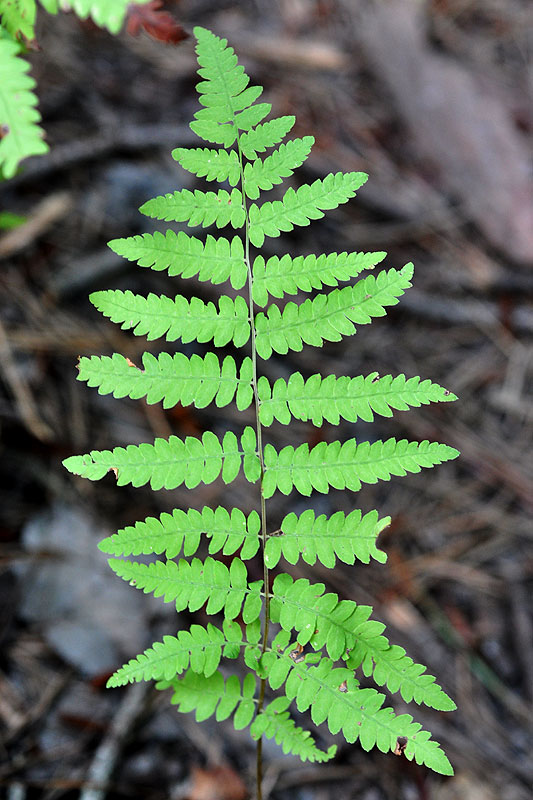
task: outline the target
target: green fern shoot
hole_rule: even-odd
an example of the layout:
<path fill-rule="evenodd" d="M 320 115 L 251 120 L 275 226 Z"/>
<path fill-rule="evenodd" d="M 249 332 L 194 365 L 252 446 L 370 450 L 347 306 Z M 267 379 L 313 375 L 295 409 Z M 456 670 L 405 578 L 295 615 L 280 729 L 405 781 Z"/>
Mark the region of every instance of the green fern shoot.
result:
<path fill-rule="evenodd" d="M 254 407 L 255 423 L 220 437 L 207 430 L 201 437 L 169 438 L 66 458 L 68 471 L 94 481 L 113 471 L 119 485 L 149 486 L 154 489 L 194 488 L 220 479 L 228 485 L 242 472 L 256 496 L 257 508 L 247 515 L 237 508 L 178 509 L 124 528 L 100 543 L 117 575 L 137 588 L 174 604 L 177 612 L 202 610 L 217 620 L 169 635 L 121 667 L 108 681 L 112 688 L 147 679 L 173 691 L 172 702 L 198 720 L 231 718 L 236 729 L 247 728 L 258 743 L 258 794 L 261 798 L 261 740 L 266 736 L 303 760 L 323 762 L 335 756 L 335 745 L 325 751 L 291 718 L 291 706 L 366 750 L 397 751 L 441 774 L 452 775 L 452 767 L 440 746 L 407 712 L 397 715 L 377 688 L 367 688 L 367 678 L 404 698 L 445 712 L 456 706 L 424 668 L 384 636 L 384 625 L 370 617 L 372 609 L 327 591 L 324 584 L 293 577 L 280 565 L 301 561 L 333 568 L 337 559 L 347 564 L 386 560 L 375 539 L 390 520 L 374 511 L 315 515 L 312 509 L 287 514 L 276 531 L 267 522 L 267 501 L 277 493 L 308 496 L 336 489 L 360 490 L 360 485 L 420 471 L 457 457 L 457 451 L 445 444 L 404 440 L 324 442 L 277 448 L 265 441 L 268 426 L 300 420 L 313 424 L 365 421 L 424 404 L 454 400 L 453 394 L 428 380 L 400 375 L 332 376 L 294 374 L 271 383 L 261 372 L 261 360 L 342 339 L 386 312 L 411 285 L 413 265 L 374 272 L 341 289 L 338 285 L 378 266 L 385 253 L 348 253 L 266 258 L 255 250 L 268 238 L 307 224 L 351 199 L 368 178 L 363 172 L 337 173 L 280 193 L 277 200 L 256 201 L 291 175 L 309 156 L 313 136 L 281 142 L 296 122 L 292 115 L 268 120 L 271 104 L 259 101 L 263 88 L 252 85 L 227 41 L 198 26 L 196 30 L 200 105 L 190 128 L 209 146 L 172 151 L 175 160 L 194 175 L 225 186 L 212 191 L 182 190 L 149 200 L 140 209 L 147 216 L 196 228 L 233 228 L 238 234 L 192 236 L 171 230 L 110 241 L 111 250 L 140 265 L 186 279 L 232 284 L 234 292 L 215 303 L 178 294 L 170 297 L 113 290 L 94 292 L 90 300 L 103 315 L 139 336 L 236 348 L 235 355 L 145 354 L 139 367 L 121 355 L 81 357 L 78 378 L 104 394 L 174 405 Z M 247 561 L 261 557 L 263 580 L 250 580 Z M 303 302 L 276 303 L 299 292 L 311 293 Z M 195 555 L 203 543 L 209 555 L 203 559 Z M 227 660 L 241 660 L 241 666 L 232 670 Z"/>

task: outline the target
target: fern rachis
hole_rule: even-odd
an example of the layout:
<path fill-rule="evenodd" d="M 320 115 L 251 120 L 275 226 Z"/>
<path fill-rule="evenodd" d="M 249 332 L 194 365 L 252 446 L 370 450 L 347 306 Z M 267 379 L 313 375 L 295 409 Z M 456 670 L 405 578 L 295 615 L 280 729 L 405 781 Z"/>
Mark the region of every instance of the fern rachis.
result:
<path fill-rule="evenodd" d="M 405 756 L 446 775 L 453 769 L 440 747 L 408 714 L 396 715 L 378 690 L 359 687 L 358 671 L 406 699 L 448 711 L 455 705 L 430 675 L 383 635 L 384 625 L 370 618 L 371 608 L 326 591 L 326 587 L 279 571 L 270 587 L 270 570 L 278 570 L 281 559 L 334 566 L 337 558 L 348 564 L 386 560 L 375 539 L 390 520 L 374 511 L 316 516 L 312 509 L 286 515 L 278 531 L 268 531 L 266 503 L 276 492 L 327 493 L 330 488 L 358 490 L 362 485 L 422 470 L 456 457 L 458 452 L 443 444 L 391 439 L 373 442 L 343 441 L 277 448 L 263 441 L 266 426 L 298 419 L 317 425 L 392 415 L 393 411 L 456 399 L 450 392 L 429 381 L 401 376 L 303 376 L 298 372 L 271 384 L 260 372 L 260 359 L 342 339 L 386 312 L 411 284 L 413 265 L 378 272 L 342 289 L 337 286 L 380 264 L 384 253 L 336 253 L 314 256 L 251 257 L 251 246 L 260 247 L 265 238 L 321 218 L 325 211 L 349 200 L 368 177 L 362 173 L 338 173 L 285 192 L 280 200 L 252 203 L 303 164 L 314 141 L 309 136 L 279 144 L 295 122 L 293 116 L 265 121 L 271 106 L 257 102 L 262 90 L 252 86 L 230 47 L 207 30 L 196 28 L 201 109 L 191 127 L 205 141 L 221 147 L 177 148 L 172 155 L 184 168 L 205 179 L 230 185 L 217 191 L 181 191 L 148 201 L 141 209 L 147 216 L 199 226 L 233 227 L 241 235 L 199 238 L 169 230 L 111 241 L 112 249 L 143 267 L 219 284 L 228 280 L 239 293 L 234 300 L 222 294 L 217 306 L 197 298 L 142 296 L 110 290 L 90 296 L 96 307 L 113 321 L 146 338 L 206 342 L 248 349 L 242 356 L 144 354 L 141 368 L 119 354 L 79 359 L 79 379 L 114 397 L 142 398 L 169 408 L 179 402 L 203 408 L 214 402 L 219 408 L 235 402 L 239 410 L 255 407 L 255 425 L 219 437 L 207 430 L 201 437 L 171 438 L 72 457 L 64 462 L 69 471 L 95 481 L 114 471 L 118 484 L 172 489 L 184 484 L 188 489 L 220 478 L 230 484 L 241 471 L 257 493 L 257 508 L 247 516 L 238 509 L 176 510 L 123 529 L 99 544 L 118 576 L 182 609 L 223 615 L 223 625 L 192 626 L 158 642 L 114 673 L 109 686 L 155 678 L 158 688 L 173 687 L 173 700 L 182 712 L 195 710 L 197 719 L 231 717 L 236 728 L 248 727 L 258 743 L 258 762 L 261 766 L 261 736 L 271 737 L 304 760 L 324 761 L 334 756 L 334 746 L 324 753 L 290 717 L 290 702 L 349 741 L 394 752 L 398 737 L 406 737 Z M 247 670 L 242 682 L 235 674 L 224 680 L 218 669 L 221 659 L 241 657 Z M 261 552 L 263 581 L 249 580 L 246 562 Z M 318 290 L 301 303 L 267 304 L 270 298 Z M 166 559 L 146 564 L 121 557 L 160 554 Z M 205 539 L 210 553 L 204 560 L 194 556 Z M 270 703 L 266 698 L 266 686 L 282 693 Z M 216 555 L 232 556 L 229 568 Z"/>

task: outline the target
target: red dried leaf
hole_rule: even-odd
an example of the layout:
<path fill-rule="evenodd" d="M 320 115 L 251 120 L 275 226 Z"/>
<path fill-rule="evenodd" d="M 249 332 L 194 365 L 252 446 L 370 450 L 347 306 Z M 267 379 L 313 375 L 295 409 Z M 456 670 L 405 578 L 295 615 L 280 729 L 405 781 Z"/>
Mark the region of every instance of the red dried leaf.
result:
<path fill-rule="evenodd" d="M 152 0 L 148 4 L 142 5 L 130 4 L 128 8 L 126 30 L 131 36 L 138 36 L 143 28 L 151 37 L 169 44 L 177 44 L 190 36 L 171 14 L 164 10 L 160 10 L 163 4 L 163 0 Z"/>

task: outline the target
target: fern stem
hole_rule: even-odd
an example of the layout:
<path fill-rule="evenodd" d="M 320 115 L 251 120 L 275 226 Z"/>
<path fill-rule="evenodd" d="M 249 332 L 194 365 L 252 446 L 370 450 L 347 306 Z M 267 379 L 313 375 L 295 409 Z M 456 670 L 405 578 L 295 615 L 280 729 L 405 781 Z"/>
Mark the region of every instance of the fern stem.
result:
<path fill-rule="evenodd" d="M 243 160 L 240 138 L 238 133 L 237 142 L 239 157 L 241 190 L 245 215 L 245 261 L 247 267 L 251 339 L 252 381 L 256 421 L 257 446 L 261 469 L 260 487 L 260 507 L 264 589 L 265 603 L 265 615 L 261 650 L 263 655 L 268 647 L 268 640 L 270 617 L 270 605 L 269 572 L 265 556 L 265 551 L 267 540 L 266 502 L 263 490 L 263 481 L 265 472 L 262 441 L 262 428 L 259 417 L 259 406 L 257 366 L 256 334 L 254 321 L 253 278 L 250 255 L 249 218 L 246 199 Z M 262 800 L 262 783 L 263 773 L 262 750 L 262 737 L 258 738 L 256 752 L 256 786 L 257 800 Z M 261 713 L 264 703 L 266 680 L 263 676 L 260 681 L 259 699 L 257 709 L 257 714 Z"/>

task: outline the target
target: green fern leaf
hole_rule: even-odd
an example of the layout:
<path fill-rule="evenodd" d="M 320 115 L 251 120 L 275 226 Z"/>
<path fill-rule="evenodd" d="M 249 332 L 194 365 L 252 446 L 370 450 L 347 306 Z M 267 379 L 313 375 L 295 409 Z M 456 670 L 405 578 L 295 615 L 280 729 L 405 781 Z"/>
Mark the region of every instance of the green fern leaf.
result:
<path fill-rule="evenodd" d="M 186 170 L 209 181 L 215 180 L 219 182 L 227 181 L 234 188 L 240 180 L 240 166 L 237 151 L 216 150 L 205 148 L 178 148 L 172 151 L 172 157 Z"/>
<path fill-rule="evenodd" d="M 274 256 L 266 261 L 260 254 L 253 262 L 253 299 L 260 306 L 266 305 L 269 294 L 280 299 L 286 294 L 295 294 L 299 291 L 309 292 L 327 286 L 336 287 L 340 281 L 350 280 L 366 269 L 371 269 L 382 261 L 387 254 L 383 252 L 363 253 L 342 253 L 290 257 L 287 253 L 283 257 Z"/>
<path fill-rule="evenodd" d="M 208 353 L 203 358 L 195 354 L 189 358 L 181 353 L 170 354 L 162 353 L 156 357 L 146 351 L 143 355 L 143 368 L 139 369 L 128 359 L 119 354 L 99 357 L 80 357 L 78 380 L 87 382 L 90 387 L 98 387 L 99 394 L 113 394 L 115 398 L 129 397 L 133 399 L 146 398 L 148 405 L 163 401 L 163 408 L 173 408 L 178 402 L 184 406 L 193 404 L 197 408 L 204 408 L 214 401 L 217 407 L 224 407 L 236 399 L 237 409 L 243 410 L 249 407 L 253 400 L 251 359 L 247 357 L 243 360 L 238 375 L 234 359 L 227 355 L 221 365 L 215 353 Z"/>
<path fill-rule="evenodd" d="M 261 312 L 256 316 L 255 323 L 257 333 L 256 344 L 258 354 L 264 359 L 269 359 L 273 351 L 284 354 L 290 350 L 301 351 L 304 343 L 322 347 L 324 341 L 340 341 L 343 335 L 350 335 L 356 332 L 355 324 L 368 324 L 373 318 L 385 315 L 385 307 L 398 304 L 398 299 L 410 285 L 414 267 L 410 263 L 401 270 L 384 271 L 375 276 L 371 275 L 360 281 L 353 287 L 335 289 L 327 294 L 319 294 L 313 299 L 309 299 L 298 305 L 290 301 L 282 311 L 275 305 L 269 306 L 266 313 Z"/>
<path fill-rule="evenodd" d="M 214 509 L 205 506 L 201 511 L 190 509 L 186 512 L 175 508 L 172 513 L 164 513 L 158 518 L 151 517 L 120 530 L 99 543 L 99 549 L 110 555 L 119 556 L 165 554 L 168 559 L 175 558 L 183 550 L 185 557 L 195 554 L 203 536 L 209 537 L 209 553 L 213 554 L 221 551 L 225 555 L 232 555 L 241 547 L 240 557 L 244 561 L 256 555 L 259 548 L 260 517 L 254 509 L 247 518 L 240 509 L 233 508 L 230 512 L 221 506 Z"/>
<path fill-rule="evenodd" d="M 5 38 L 0 38 L 0 126 L 2 130 L 0 141 L 0 168 L 5 178 L 11 178 L 15 173 L 20 161 L 28 156 L 42 154 L 48 151 L 48 146 L 43 140 L 43 132 L 39 125 L 40 115 L 36 108 L 37 99 L 33 91 L 35 80 L 27 74 L 30 68 L 29 64 L 19 56 L 20 44 Z"/>
<path fill-rule="evenodd" d="M 338 441 L 329 444 L 322 442 L 310 450 L 307 443 L 298 447 L 286 446 L 278 453 L 269 443 L 264 447 L 265 473 L 263 484 L 264 497 L 270 498 L 278 488 L 284 494 L 289 494 L 295 487 L 300 494 L 309 496 L 313 489 L 326 494 L 329 488 L 359 490 L 362 483 L 375 483 L 379 480 L 389 480 L 392 475 L 403 476 L 409 472 L 418 473 L 423 468 L 428 468 L 455 458 L 459 455 L 458 451 L 446 445 L 428 441 L 412 442 L 391 438 L 386 441 L 367 442 L 357 443 L 354 438 L 342 443 Z"/>
<path fill-rule="evenodd" d="M 187 222 L 190 227 L 199 226 L 206 227 L 215 224 L 218 229 L 230 224 L 236 229 L 242 228 L 245 222 L 245 214 L 242 195 L 238 189 L 234 188 L 230 193 L 222 189 L 217 192 L 203 192 L 199 190 L 191 191 L 186 189 L 154 198 L 141 205 L 139 211 L 149 217 L 161 220 L 177 222 Z"/>
<path fill-rule="evenodd" d="M 299 756 L 302 761 L 323 763 L 330 760 L 335 756 L 337 748 L 334 744 L 325 753 L 317 747 L 309 731 L 296 726 L 287 709 L 291 702 L 289 698 L 281 696 L 275 699 L 259 714 L 255 717 L 250 727 L 250 733 L 253 739 L 258 739 L 263 735 L 270 739 L 275 739 L 276 743 L 282 746 L 283 752 Z"/>
<path fill-rule="evenodd" d="M 164 602 L 175 602 L 176 611 L 186 610 L 195 611 L 206 605 L 206 614 L 215 614 L 223 611 L 226 619 L 235 619 L 241 612 L 244 622 L 248 624 L 258 619 L 262 605 L 262 601 L 260 592 L 263 582 L 259 580 L 248 584 L 246 567 L 239 558 L 234 557 L 229 568 L 222 562 L 207 556 L 204 562 L 195 557 L 191 562 L 182 559 L 177 563 L 173 561 L 162 562 L 158 561 L 146 564 L 115 559 L 109 559 L 110 567 L 119 577 L 147 593 L 153 593 L 155 597 L 163 597 Z"/>
<path fill-rule="evenodd" d="M 296 225 L 303 226 L 309 225 L 311 219 L 318 219 L 324 216 L 324 210 L 336 208 L 340 204 L 347 202 L 366 181 L 369 177 L 364 173 L 342 173 L 338 172 L 316 180 L 313 184 L 300 186 L 297 190 L 289 188 L 285 193 L 281 201 L 266 202 L 260 206 L 252 204 L 249 210 L 249 236 L 253 246 L 262 247 L 265 237 L 278 237 L 282 231 L 291 231 Z"/>
<path fill-rule="evenodd" d="M 259 199 L 260 190 L 270 190 L 275 185 L 282 183 L 284 177 L 292 175 L 295 169 L 303 164 L 310 152 L 314 141 L 314 137 L 308 136 L 301 139 L 292 140 L 282 145 L 264 160 L 258 159 L 245 165 L 244 172 L 244 185 L 246 195 L 251 199 Z"/>
<path fill-rule="evenodd" d="M 355 510 L 346 516 L 341 510 L 328 518 L 325 514 L 315 517 L 314 510 L 306 510 L 299 516 L 292 512 L 285 517 L 281 523 L 279 536 L 274 534 L 268 538 L 265 549 L 265 561 L 271 570 L 277 565 L 282 555 L 290 563 L 295 565 L 300 558 L 312 566 L 318 561 L 328 568 L 334 568 L 337 558 L 348 564 L 353 564 L 356 558 L 365 563 L 369 563 L 371 557 L 382 563 L 386 562 L 386 554 L 376 547 L 376 539 L 379 534 L 390 522 L 390 516 L 379 520 L 377 511 L 372 511 L 363 516 L 360 510 Z"/>
<path fill-rule="evenodd" d="M 197 275 L 200 281 L 209 281 L 214 284 L 219 284 L 229 279 L 235 290 L 243 287 L 247 278 L 247 268 L 244 258 L 244 251 L 242 240 L 236 236 L 230 241 L 222 237 L 215 238 L 208 234 L 205 242 L 181 232 L 176 233 L 169 229 L 165 234 L 156 231 L 153 235 L 147 233 L 122 239 L 116 239 L 107 243 L 114 252 L 132 261 L 136 261 L 140 267 L 148 267 L 156 271 L 168 270 L 169 275 L 189 278 Z"/>
<path fill-rule="evenodd" d="M 363 749 L 368 750 L 376 746 L 383 752 L 394 751 L 399 737 L 407 737 L 406 757 L 445 775 L 454 774 L 451 765 L 437 742 L 431 740 L 430 736 L 408 713 L 396 716 L 391 708 L 383 707 L 386 697 L 372 688 L 360 689 L 350 670 L 342 668 L 335 668 L 330 658 L 322 658 L 315 667 L 307 659 L 302 663 L 296 663 L 289 655 L 271 652 L 264 655 L 262 661 L 272 688 L 278 688 L 284 683 L 287 697 L 296 701 L 299 712 L 310 710 L 312 721 L 318 725 L 326 721 L 331 732 L 335 734 L 341 731 L 347 741 L 351 743 L 359 740 Z"/>
<path fill-rule="evenodd" d="M 376 625 L 367 630 L 363 625 L 357 634 L 355 646 L 350 652 L 346 662 L 347 666 L 354 669 L 360 666 L 367 677 L 371 675 L 379 686 L 386 686 L 392 692 L 399 692 L 406 702 L 414 701 L 419 704 L 423 704 L 441 711 L 453 711 L 457 706 L 435 681 L 434 677 L 428 674 L 424 666 L 416 663 L 408 656 L 403 648 L 389 643 L 388 639 L 378 633 Z"/>
<path fill-rule="evenodd" d="M 233 714 L 233 724 L 236 730 L 241 730 L 249 725 L 254 715 L 256 701 L 254 699 L 256 684 L 255 676 L 251 673 L 247 673 L 243 679 L 242 688 L 239 678 L 235 675 L 231 675 L 225 680 L 219 671 L 208 677 L 189 670 L 182 678 L 156 685 L 160 689 L 173 688 L 172 704 L 177 705 L 180 712 L 185 714 L 195 710 L 195 717 L 197 721 L 204 721 L 214 714 L 217 721 L 228 719 Z"/>
<path fill-rule="evenodd" d="M 206 342 L 213 340 L 215 346 L 220 347 L 231 341 L 238 347 L 245 345 L 250 337 L 250 327 L 248 307 L 243 296 L 237 296 L 234 300 L 223 294 L 218 301 L 219 311 L 212 302 L 205 303 L 194 295 L 190 300 L 178 294 L 174 299 L 150 293 L 146 298 L 128 291 L 114 290 L 106 290 L 92 293 L 89 298 L 99 311 L 114 322 L 120 323 L 123 330 L 133 329 L 135 336 L 146 335 L 149 341 L 165 336 L 167 341 L 174 341 L 180 339 L 185 343 L 193 341 Z"/>
<path fill-rule="evenodd" d="M 41 5 L 48 13 L 53 14 L 57 14 L 59 9 L 59 0 L 40 0 Z"/>
<path fill-rule="evenodd" d="M 415 377 L 407 379 L 403 374 L 394 377 L 387 375 L 380 378 L 378 373 L 352 378 L 346 376 L 336 377 L 332 374 L 323 379 L 320 374 L 313 375 L 305 381 L 300 372 L 291 375 L 288 381 L 278 378 L 272 387 L 263 375 L 258 380 L 258 394 L 260 401 L 259 417 L 262 425 L 270 426 L 274 420 L 288 425 L 293 417 L 320 427 L 324 420 L 337 426 L 342 418 L 352 423 L 360 419 L 371 422 L 375 413 L 390 418 L 395 410 L 405 410 L 434 402 L 447 402 L 457 399 L 455 395 L 437 384 Z"/>
<path fill-rule="evenodd" d="M 107 682 L 107 688 L 113 688 L 144 680 L 170 680 L 186 671 L 190 667 L 193 672 L 202 674 L 208 677 L 215 672 L 223 656 L 233 658 L 237 657 L 241 646 L 245 644 L 242 640 L 240 625 L 225 618 L 222 631 L 209 623 L 206 629 L 200 625 L 193 624 L 189 630 L 179 631 L 176 636 L 165 636 L 162 642 L 156 642 L 149 648 L 115 672 Z"/>
<path fill-rule="evenodd" d="M 242 152 L 245 157 L 252 160 L 257 158 L 257 153 L 261 152 L 280 143 L 287 133 L 291 130 L 295 123 L 295 116 L 285 116 L 274 119 L 258 125 L 253 129 L 242 134 L 239 138 L 239 145 Z"/>
<path fill-rule="evenodd" d="M 223 483 L 232 483 L 239 471 L 243 454 L 253 458 L 254 454 L 250 452 L 250 445 L 255 436 L 255 431 L 248 427 L 241 438 L 243 451 L 239 451 L 237 438 L 233 432 L 227 430 L 221 443 L 216 435 L 209 431 L 204 432 L 201 439 L 187 436 L 184 441 L 173 435 L 168 440 L 159 438 L 152 444 L 145 443 L 135 446 L 117 447 L 112 451 L 92 451 L 88 454 L 67 458 L 63 463 L 67 470 L 90 480 L 100 480 L 110 471 L 115 472 L 118 486 L 130 484 L 137 487 L 150 483 L 152 489 L 173 489 L 183 484 L 190 489 L 202 483 L 207 484 L 214 482 L 222 473 Z M 259 460 L 255 454 L 257 465 Z"/>
<path fill-rule="evenodd" d="M 0 9 L 0 19 L 2 28 L 11 36 L 16 39 L 20 34 L 29 41 L 35 40 L 35 32 L 34 28 L 36 15 L 36 5 L 35 0 L 3 0 Z"/>

